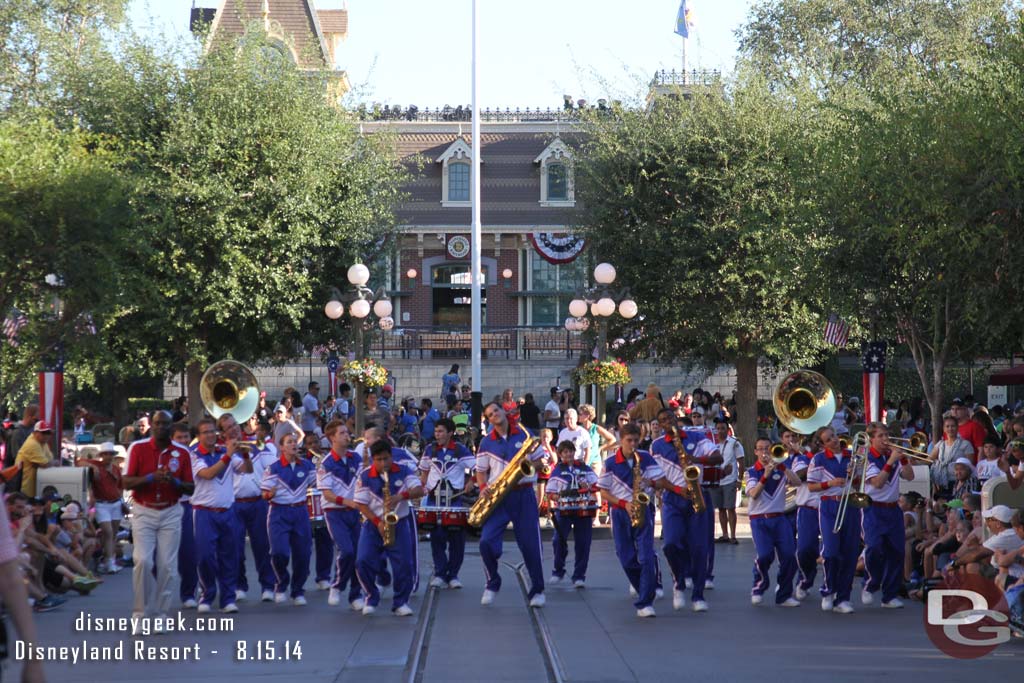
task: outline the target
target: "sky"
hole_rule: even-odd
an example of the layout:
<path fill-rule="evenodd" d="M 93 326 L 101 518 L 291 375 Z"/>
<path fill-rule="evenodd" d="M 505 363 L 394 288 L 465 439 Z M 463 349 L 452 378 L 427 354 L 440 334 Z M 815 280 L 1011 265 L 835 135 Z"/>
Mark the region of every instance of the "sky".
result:
<path fill-rule="evenodd" d="M 682 64 L 682 38 L 673 33 L 679 0 L 479 0 L 480 105 L 485 108 L 561 107 L 563 93 L 594 102 L 599 98 L 625 99 L 641 94 L 656 69 L 679 69 Z M 471 98 L 471 0 L 318 0 L 317 9 L 349 8 L 349 36 L 339 50 L 339 65 L 346 70 L 358 101 L 427 107 L 468 104 Z M 743 23 L 753 0 L 694 0 L 688 3 L 696 22 L 687 47 L 689 67 L 732 71 L 736 47 L 735 30 Z M 136 26 L 159 28 L 170 35 L 187 36 L 189 12 L 194 0 L 131 0 L 131 17 Z M 196 6 L 217 7 L 218 0 L 196 0 Z"/>

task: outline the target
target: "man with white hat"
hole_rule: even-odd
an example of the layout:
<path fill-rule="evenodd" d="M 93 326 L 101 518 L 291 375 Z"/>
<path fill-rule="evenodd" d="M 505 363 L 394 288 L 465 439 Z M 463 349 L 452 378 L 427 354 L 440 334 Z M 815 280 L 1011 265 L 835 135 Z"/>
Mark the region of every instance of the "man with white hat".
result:
<path fill-rule="evenodd" d="M 981 547 L 973 548 L 958 554 L 953 564 L 954 567 L 967 567 L 969 572 L 976 567 L 977 572 L 988 578 L 994 578 L 998 572 L 998 566 L 995 561 L 995 551 L 1016 551 L 1024 545 L 1024 540 L 1018 537 L 1011 524 L 1013 512 L 1007 505 L 995 505 L 982 512 L 986 527 L 991 534 Z"/>
<path fill-rule="evenodd" d="M 977 479 L 974 466 L 970 459 L 966 457 L 960 457 L 953 463 L 954 477 L 954 481 L 951 499 L 963 499 L 969 494 L 980 491 L 980 484 Z"/>
<path fill-rule="evenodd" d="M 117 450 L 114 442 L 103 442 L 95 459 L 83 459 L 81 463 L 92 468 L 91 487 L 95 501 L 95 519 L 101 529 L 103 536 L 105 570 L 109 573 L 118 573 L 121 569 L 116 558 L 116 537 L 122 516 L 122 470 L 113 464 Z"/>
<path fill-rule="evenodd" d="M 36 476 L 38 468 L 49 468 L 53 462 L 52 453 L 48 445 L 53 431 L 49 423 L 44 420 L 38 420 L 35 425 L 31 437 L 26 440 L 17 453 L 15 463 L 22 463 L 22 493 L 30 497 L 36 497 Z"/>

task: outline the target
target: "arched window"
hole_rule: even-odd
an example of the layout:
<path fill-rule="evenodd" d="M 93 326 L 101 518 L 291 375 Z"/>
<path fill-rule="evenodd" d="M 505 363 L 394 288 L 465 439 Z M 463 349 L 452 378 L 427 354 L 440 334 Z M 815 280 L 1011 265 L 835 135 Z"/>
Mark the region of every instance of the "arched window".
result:
<path fill-rule="evenodd" d="M 450 163 L 448 167 L 448 201 L 470 201 L 470 165 L 467 163 L 459 162 L 457 163 Z"/>
<path fill-rule="evenodd" d="M 551 201 L 564 201 L 568 199 L 568 178 L 567 169 L 565 165 L 561 163 L 551 163 L 547 165 L 547 199 Z"/>

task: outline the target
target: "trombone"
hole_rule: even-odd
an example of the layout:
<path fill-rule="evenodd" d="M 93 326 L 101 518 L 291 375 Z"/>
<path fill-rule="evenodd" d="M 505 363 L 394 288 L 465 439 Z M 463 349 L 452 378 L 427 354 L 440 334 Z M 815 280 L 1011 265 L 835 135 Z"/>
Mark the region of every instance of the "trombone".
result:
<path fill-rule="evenodd" d="M 781 443 L 774 443 L 769 450 L 773 461 L 777 464 L 782 464 L 789 458 L 788 449 Z"/>
<path fill-rule="evenodd" d="M 833 533 L 839 533 L 844 523 L 850 505 L 861 509 L 869 507 L 872 501 L 869 495 L 865 492 L 868 460 L 867 455 L 868 437 L 866 432 L 858 432 L 851 443 L 852 453 L 848 475 L 838 505 L 835 522 L 833 528 Z M 859 485 L 855 490 L 854 483 L 857 477 L 858 468 L 860 468 L 860 480 Z"/>

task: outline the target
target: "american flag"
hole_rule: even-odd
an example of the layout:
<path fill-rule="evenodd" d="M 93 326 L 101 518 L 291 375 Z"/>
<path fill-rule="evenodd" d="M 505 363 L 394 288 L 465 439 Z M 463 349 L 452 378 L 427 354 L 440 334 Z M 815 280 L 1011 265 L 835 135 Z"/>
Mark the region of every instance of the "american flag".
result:
<path fill-rule="evenodd" d="M 17 337 L 20 330 L 28 324 L 28 319 L 23 313 L 16 309 L 12 309 L 8 316 L 4 319 L 2 330 L 9 343 L 12 347 L 17 347 L 19 344 Z"/>
<path fill-rule="evenodd" d="M 39 386 L 41 418 L 53 426 L 56 447 L 60 448 L 62 428 L 64 393 L 64 365 L 63 350 L 59 349 L 53 362 L 47 364 L 39 374 Z"/>
<path fill-rule="evenodd" d="M 876 341 L 863 344 L 862 351 L 863 377 L 863 388 L 865 399 L 865 418 L 867 422 L 880 421 L 883 413 L 885 374 L 885 358 L 887 345 L 885 341 Z"/>
<path fill-rule="evenodd" d="M 824 336 L 825 341 L 838 347 L 843 348 L 847 345 L 850 328 L 848 324 L 835 313 L 830 315 L 825 327 Z"/>

